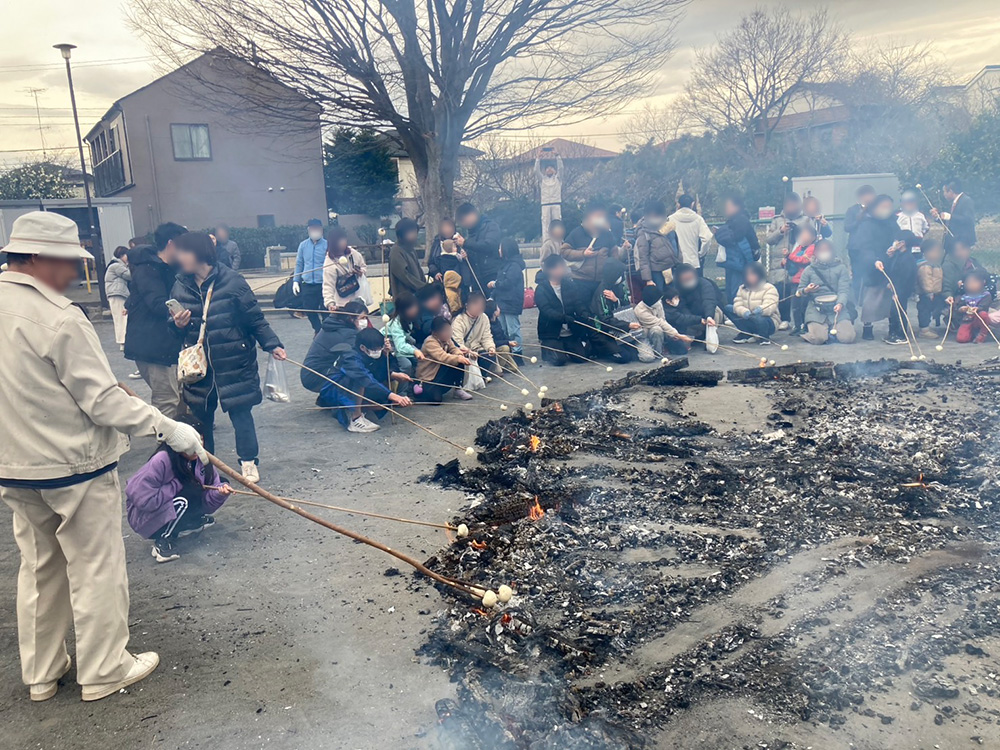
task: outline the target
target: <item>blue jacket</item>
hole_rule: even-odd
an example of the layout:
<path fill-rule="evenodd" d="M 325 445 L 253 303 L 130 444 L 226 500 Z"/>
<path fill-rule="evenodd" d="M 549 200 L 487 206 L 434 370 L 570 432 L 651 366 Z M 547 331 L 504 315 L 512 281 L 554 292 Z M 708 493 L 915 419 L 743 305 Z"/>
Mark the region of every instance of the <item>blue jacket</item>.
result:
<path fill-rule="evenodd" d="M 323 284 L 323 271 L 328 245 L 326 239 L 322 237 L 317 243 L 308 238 L 299 244 L 297 251 L 295 270 L 295 279 L 304 284 Z"/>

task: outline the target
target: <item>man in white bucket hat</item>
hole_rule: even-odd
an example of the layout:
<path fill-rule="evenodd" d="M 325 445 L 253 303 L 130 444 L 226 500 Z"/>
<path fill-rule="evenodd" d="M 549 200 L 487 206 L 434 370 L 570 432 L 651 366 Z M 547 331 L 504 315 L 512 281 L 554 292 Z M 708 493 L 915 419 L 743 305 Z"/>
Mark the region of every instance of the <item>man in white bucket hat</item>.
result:
<path fill-rule="evenodd" d="M 153 651 L 134 656 L 127 651 L 129 598 L 122 530 L 121 494 L 116 467 L 122 448 L 120 434 L 155 435 L 179 452 L 207 458 L 194 428 L 174 421 L 118 386 L 91 322 L 63 293 L 76 278 L 79 259 L 92 257 L 80 245 L 76 223 L 55 213 L 31 212 L 16 219 L 5 251 L 8 255 L 8 269 L 0 275 L 0 405 L 5 434 L 0 441 L 0 497 L 14 511 L 13 531 L 21 553 L 17 609 L 22 676 L 33 701 L 47 700 L 56 694 L 59 679 L 72 667 L 65 640 L 71 622 L 75 625 L 78 680 L 84 700 L 98 700 L 150 675 L 160 659 Z"/>

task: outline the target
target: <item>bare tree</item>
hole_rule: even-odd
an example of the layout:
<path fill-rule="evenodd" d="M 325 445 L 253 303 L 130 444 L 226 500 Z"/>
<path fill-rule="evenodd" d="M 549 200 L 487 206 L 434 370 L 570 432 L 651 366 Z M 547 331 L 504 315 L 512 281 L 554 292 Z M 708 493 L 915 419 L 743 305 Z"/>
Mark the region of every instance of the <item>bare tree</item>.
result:
<path fill-rule="evenodd" d="M 687 0 L 425 0 L 201 0 L 131 0 L 129 18 L 154 51 L 165 51 L 177 61 L 218 47 L 260 68 L 322 108 L 325 125 L 374 127 L 393 131 L 413 161 L 429 223 L 451 209 L 461 143 L 499 129 L 520 129 L 552 123 L 571 124 L 619 110 L 660 70 L 674 48 L 674 27 Z M 246 96 L 247 110 L 287 117 L 288 109 L 274 106 L 267 96 Z"/>
<path fill-rule="evenodd" d="M 648 143 L 659 146 L 675 140 L 691 129 L 687 114 L 679 99 L 675 99 L 663 105 L 654 105 L 647 102 L 629 118 L 621 130 L 621 136 L 627 146 L 640 147 Z"/>
<path fill-rule="evenodd" d="M 848 49 L 848 37 L 840 27 L 831 21 L 826 10 L 820 9 L 807 16 L 795 14 L 784 8 L 766 10 L 758 8 L 742 18 L 735 28 L 719 36 L 714 47 L 697 52 L 692 76 L 686 87 L 682 105 L 688 120 L 715 134 L 729 136 L 752 154 L 767 151 L 775 128 L 807 84 L 821 83 L 832 78 L 839 69 Z"/>

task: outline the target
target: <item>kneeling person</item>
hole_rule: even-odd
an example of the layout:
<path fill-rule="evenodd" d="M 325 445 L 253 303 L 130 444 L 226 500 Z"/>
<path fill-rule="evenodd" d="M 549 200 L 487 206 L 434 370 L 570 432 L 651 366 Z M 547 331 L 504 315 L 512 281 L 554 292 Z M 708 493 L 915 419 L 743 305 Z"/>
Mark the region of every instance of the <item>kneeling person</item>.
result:
<path fill-rule="evenodd" d="M 468 298 L 463 312 L 455 316 L 452 322 L 453 332 L 453 342 L 461 349 L 469 351 L 471 358 L 480 360 L 481 368 L 496 373 L 500 372 L 497 363 L 497 349 L 491 330 L 490 320 L 485 314 L 487 300 L 482 292 L 472 292 Z"/>
<path fill-rule="evenodd" d="M 412 402 L 407 397 L 394 393 L 391 388 L 392 382 L 411 382 L 411 377 L 398 371 L 394 358 L 387 349 L 385 337 L 378 330 L 369 327 L 359 331 L 353 348 L 339 356 L 329 377 L 334 382 L 329 382 L 320 392 L 317 402 L 318 406 L 331 408 L 335 416 L 349 432 L 370 433 L 381 428 L 368 418 L 381 419 L 385 414 L 384 406 L 391 404 L 400 407 L 410 406 Z"/>
<path fill-rule="evenodd" d="M 758 261 L 746 267 L 744 271 L 744 283 L 739 289 L 732 305 L 727 306 L 726 310 L 728 315 L 740 332 L 734 339 L 732 343 L 745 343 L 757 339 L 761 345 L 771 344 L 770 337 L 776 330 L 780 321 L 779 310 L 779 295 L 775 286 L 766 281 L 766 271 Z"/>
<path fill-rule="evenodd" d="M 442 316 L 438 316 L 431 323 L 431 333 L 424 342 L 422 349 L 424 356 L 417 364 L 417 379 L 420 383 L 421 391 L 417 397 L 420 402 L 441 402 L 448 393 L 454 388 L 457 399 L 468 400 L 473 397 L 461 388 L 466 368 L 472 362 L 453 341 L 453 330 L 451 322 Z"/>
<path fill-rule="evenodd" d="M 680 333 L 666 320 L 664 307 L 660 297 L 661 293 L 658 286 L 644 286 L 642 293 L 642 300 L 634 308 L 636 318 L 654 351 L 661 354 L 665 350 L 671 354 L 682 355 L 688 352 L 693 339 Z"/>
<path fill-rule="evenodd" d="M 856 333 L 848 303 L 851 291 L 851 281 L 849 269 L 836 254 L 832 243 L 828 240 L 822 240 L 816 244 L 814 255 L 810 263 L 802 272 L 796 296 L 805 300 L 804 319 L 808 331 L 801 337 L 809 343 L 819 345 L 827 343 L 831 339 L 846 344 L 855 341 Z"/>

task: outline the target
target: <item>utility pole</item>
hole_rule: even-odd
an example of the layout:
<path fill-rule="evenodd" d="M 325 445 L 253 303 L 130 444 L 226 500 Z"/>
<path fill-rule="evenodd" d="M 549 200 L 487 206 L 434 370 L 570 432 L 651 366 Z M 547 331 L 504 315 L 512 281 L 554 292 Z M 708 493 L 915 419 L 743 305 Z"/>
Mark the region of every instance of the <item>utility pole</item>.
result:
<path fill-rule="evenodd" d="M 85 157 L 70 63 L 71 53 L 76 45 L 64 43 L 53 46 L 59 50 L 65 62 L 79 154 L 90 228 L 91 251 L 94 255 L 97 278 L 97 282 L 102 308 L 107 310 L 108 302 L 104 284 L 104 279 L 106 268 L 102 243 L 98 234 L 95 214 L 87 178 L 87 170 Z"/>
<path fill-rule="evenodd" d="M 39 94 L 43 93 L 47 90 L 43 88 L 27 88 L 25 91 L 34 98 L 38 128 L 42 151 L 42 157 L 43 161 L 47 161 L 46 145 L 44 135 L 44 129 L 41 118 L 39 100 Z"/>

